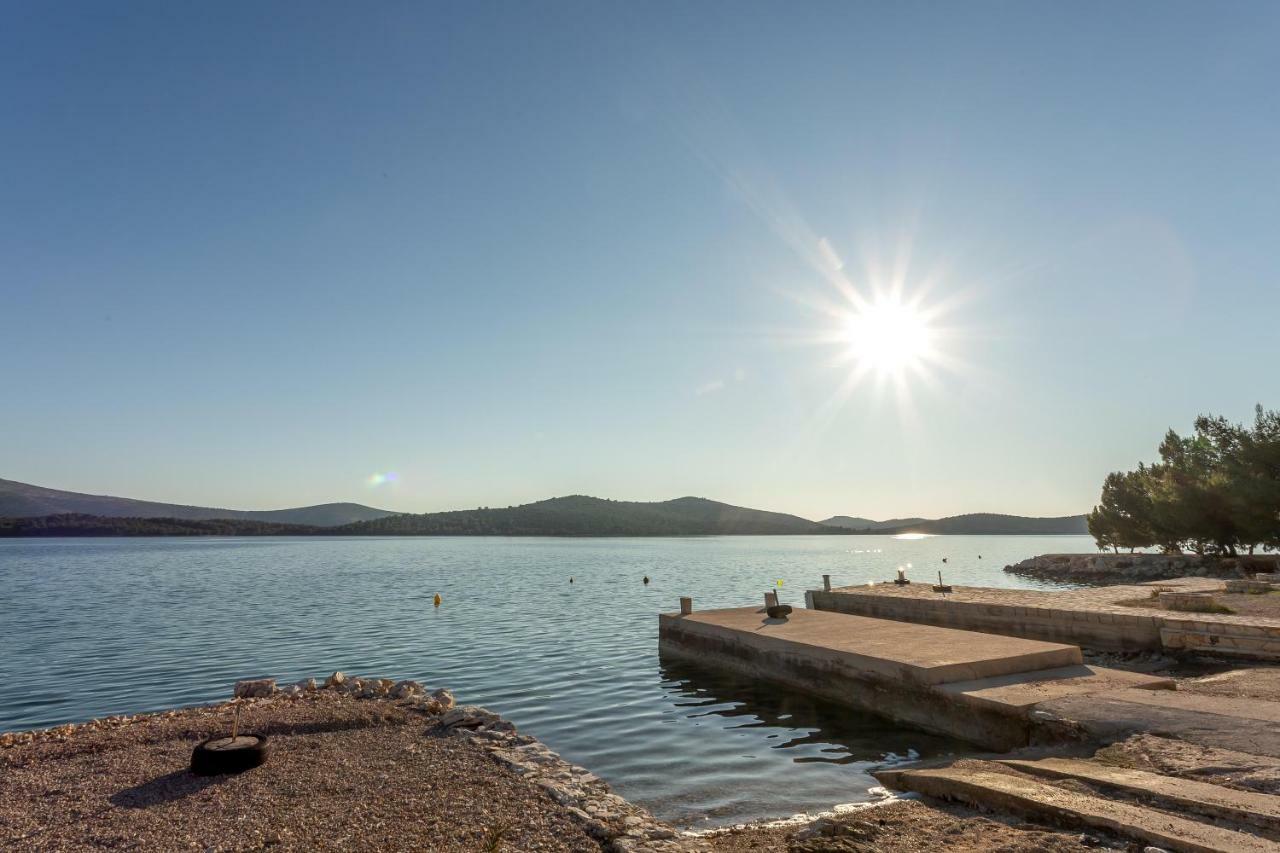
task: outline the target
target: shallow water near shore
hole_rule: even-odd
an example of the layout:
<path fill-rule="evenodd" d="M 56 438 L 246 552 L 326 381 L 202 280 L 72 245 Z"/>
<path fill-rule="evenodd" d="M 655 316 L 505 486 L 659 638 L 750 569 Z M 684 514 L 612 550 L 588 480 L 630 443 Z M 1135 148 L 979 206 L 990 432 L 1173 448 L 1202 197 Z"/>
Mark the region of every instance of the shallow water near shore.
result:
<path fill-rule="evenodd" d="M 695 829 L 819 810 L 868 799 L 871 768 L 913 751 L 925 756 L 963 750 L 963 744 L 894 725 L 792 692 L 658 657 L 657 612 L 676 610 L 679 595 L 691 595 L 697 609 L 755 604 L 782 579 L 781 600 L 802 608 L 804 589 L 819 587 L 824 572 L 838 585 L 888 579 L 901 564 L 919 581 L 934 581 L 939 568 L 949 584 L 1048 588 L 1002 571 L 1004 565 L 1041 553 L 1094 551 L 1090 537 L 955 537 L 815 536 L 606 539 L 409 538 L 70 539 L 0 540 L 0 732 L 226 699 L 236 679 L 271 675 L 286 682 L 333 671 L 411 679 L 453 689 L 460 701 L 489 706 L 668 822 Z"/>

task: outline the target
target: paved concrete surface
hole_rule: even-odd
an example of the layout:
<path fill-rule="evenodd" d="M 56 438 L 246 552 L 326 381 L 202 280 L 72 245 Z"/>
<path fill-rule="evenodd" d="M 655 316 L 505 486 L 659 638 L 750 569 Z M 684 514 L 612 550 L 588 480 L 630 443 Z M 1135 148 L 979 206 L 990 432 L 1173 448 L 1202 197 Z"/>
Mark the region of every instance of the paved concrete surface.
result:
<path fill-rule="evenodd" d="M 1131 690 L 1127 689 L 1089 696 L 1071 696 L 1041 702 L 1032 713 L 1049 715 L 1067 722 L 1088 736 L 1100 742 L 1115 742 L 1136 733 L 1146 732 L 1179 739 L 1203 746 L 1261 756 L 1280 757 L 1280 727 L 1277 723 L 1279 704 L 1258 700 L 1185 694 L 1180 692 Z"/>
<path fill-rule="evenodd" d="M 1199 694 L 1182 692 L 1154 695 L 1149 692 L 1129 689 L 1122 689 L 1103 694 L 1104 698 L 1139 704 L 1232 718 L 1254 720 L 1280 724 L 1280 703 L 1249 698 Z"/>

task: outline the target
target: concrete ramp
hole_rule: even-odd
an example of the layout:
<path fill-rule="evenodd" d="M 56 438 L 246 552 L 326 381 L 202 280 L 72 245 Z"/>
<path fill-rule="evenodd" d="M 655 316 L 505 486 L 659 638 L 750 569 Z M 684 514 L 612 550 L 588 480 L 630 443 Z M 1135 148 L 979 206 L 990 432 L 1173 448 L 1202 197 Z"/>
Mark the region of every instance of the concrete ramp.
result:
<path fill-rule="evenodd" d="M 1280 796 L 1245 790 L 1239 790 L 1192 779 L 1178 778 L 1126 767 L 1118 767 L 1087 760 L 1067 758 L 1047 758 L 1039 760 L 1002 760 L 997 763 L 1022 772 L 1053 779 L 1074 779 L 1160 802 L 1168 809 L 1190 812 L 1212 818 L 1223 818 L 1241 824 L 1249 824 L 1280 833 Z"/>
<path fill-rule="evenodd" d="M 1100 829 L 1167 850 L 1188 853 L 1278 853 L 1280 845 L 1252 834 L 1197 821 L 1135 803 L 1076 792 L 1006 772 L 1000 772 L 980 766 L 880 771 L 874 774 L 884 785 L 943 799 L 955 800 L 981 808 L 996 810 L 1067 827 Z"/>

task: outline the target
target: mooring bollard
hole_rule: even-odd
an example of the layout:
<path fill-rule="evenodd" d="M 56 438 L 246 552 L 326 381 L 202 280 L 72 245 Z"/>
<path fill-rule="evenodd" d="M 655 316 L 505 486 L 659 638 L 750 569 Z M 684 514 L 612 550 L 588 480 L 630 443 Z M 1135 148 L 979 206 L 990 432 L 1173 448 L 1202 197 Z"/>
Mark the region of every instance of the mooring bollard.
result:
<path fill-rule="evenodd" d="M 693 612 L 692 603 L 692 597 L 680 597 L 680 615 L 685 616 L 689 615 Z"/>
<path fill-rule="evenodd" d="M 824 592 L 831 592 L 831 582 L 829 573 L 822 576 L 823 580 L 823 588 Z"/>

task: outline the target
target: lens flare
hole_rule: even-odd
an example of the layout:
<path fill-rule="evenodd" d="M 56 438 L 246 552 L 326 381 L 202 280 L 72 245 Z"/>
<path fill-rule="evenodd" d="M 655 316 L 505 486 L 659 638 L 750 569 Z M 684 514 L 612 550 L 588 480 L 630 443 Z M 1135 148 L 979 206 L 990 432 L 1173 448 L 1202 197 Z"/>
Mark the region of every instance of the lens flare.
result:
<path fill-rule="evenodd" d="M 374 473 L 367 478 L 367 483 L 369 487 L 373 488 L 396 483 L 400 477 L 396 472 L 386 472 L 384 473 Z"/>

